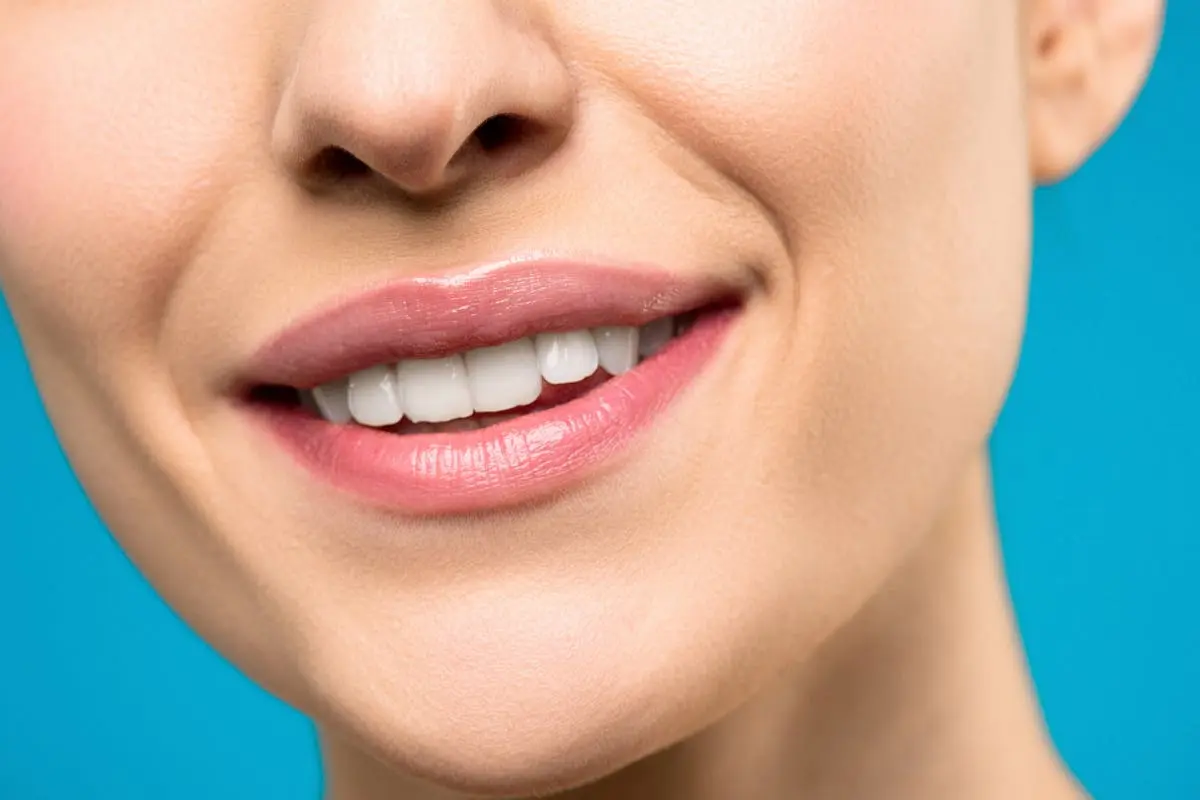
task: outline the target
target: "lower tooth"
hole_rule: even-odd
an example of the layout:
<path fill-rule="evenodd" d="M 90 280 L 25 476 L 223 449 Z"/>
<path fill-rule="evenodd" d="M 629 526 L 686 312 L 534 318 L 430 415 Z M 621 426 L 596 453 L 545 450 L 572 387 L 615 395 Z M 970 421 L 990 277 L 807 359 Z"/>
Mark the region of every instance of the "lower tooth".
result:
<path fill-rule="evenodd" d="M 508 422 L 517 419 L 523 415 L 517 414 L 508 414 L 504 415 L 495 415 L 480 424 L 480 428 L 486 428 L 495 425 Z"/>
<path fill-rule="evenodd" d="M 461 432 L 477 430 L 480 428 L 480 421 L 470 416 L 469 418 L 454 420 L 438 425 L 439 429 L 444 432 Z"/>
<path fill-rule="evenodd" d="M 447 422 L 426 422 L 410 423 L 400 432 L 408 434 L 449 433 L 464 432 L 477 430 L 482 426 L 477 418 L 469 418 L 452 420 Z"/>

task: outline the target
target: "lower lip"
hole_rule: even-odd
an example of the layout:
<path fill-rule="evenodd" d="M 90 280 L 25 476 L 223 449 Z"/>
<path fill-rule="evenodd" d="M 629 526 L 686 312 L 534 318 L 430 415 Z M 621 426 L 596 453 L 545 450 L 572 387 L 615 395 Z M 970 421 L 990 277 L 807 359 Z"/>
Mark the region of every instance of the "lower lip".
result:
<path fill-rule="evenodd" d="M 252 404 L 250 411 L 300 464 L 326 483 L 376 505 L 411 514 L 432 515 L 463 514 L 532 503 L 556 495 L 597 472 L 629 451 L 640 433 L 653 425 L 670 402 L 708 366 L 738 316 L 735 309 L 702 315 L 693 328 L 627 373 L 611 378 L 587 394 L 564 404 L 479 430 L 453 433 L 394 434 L 356 425 L 334 425 L 296 408 Z"/>

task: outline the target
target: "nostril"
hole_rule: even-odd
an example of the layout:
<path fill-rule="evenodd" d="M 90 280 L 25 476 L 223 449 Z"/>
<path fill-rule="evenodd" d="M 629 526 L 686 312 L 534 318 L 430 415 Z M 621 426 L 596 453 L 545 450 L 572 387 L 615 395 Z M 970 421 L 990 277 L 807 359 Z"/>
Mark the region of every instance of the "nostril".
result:
<path fill-rule="evenodd" d="M 372 170 L 369 165 L 345 149 L 338 147 L 326 147 L 315 155 L 310 164 L 310 173 L 317 178 L 334 181 L 349 178 L 358 177 L 369 174 Z"/>
<path fill-rule="evenodd" d="M 534 123 L 522 117 L 511 114 L 499 114 L 489 118 L 477 127 L 473 135 L 483 152 L 493 152 L 514 144 L 530 135 Z"/>
<path fill-rule="evenodd" d="M 474 169 L 479 159 L 510 162 L 515 166 L 535 157 L 540 148 L 526 146 L 543 139 L 552 130 L 535 120 L 518 114 L 504 113 L 491 116 L 476 127 L 447 162 L 439 163 L 432 157 L 425 162 L 408 158 L 413 153 L 402 151 L 394 153 L 380 152 L 377 159 L 367 161 L 344 147 L 333 145 L 324 146 L 307 160 L 304 171 L 305 180 L 314 188 L 338 186 L 369 178 L 376 174 L 414 194 L 428 193 L 447 188 L 466 172 Z"/>

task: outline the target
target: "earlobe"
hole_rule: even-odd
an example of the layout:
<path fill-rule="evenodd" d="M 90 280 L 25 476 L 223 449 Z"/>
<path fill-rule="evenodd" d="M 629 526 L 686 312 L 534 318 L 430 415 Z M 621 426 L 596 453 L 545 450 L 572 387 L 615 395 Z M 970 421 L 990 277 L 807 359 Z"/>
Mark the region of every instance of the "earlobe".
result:
<path fill-rule="evenodd" d="M 1162 25 L 1163 0 L 1029 0 L 1028 103 L 1031 169 L 1034 177 L 1039 183 L 1051 183 L 1066 177 L 1079 167 L 1118 125 L 1142 87 L 1157 50 Z"/>

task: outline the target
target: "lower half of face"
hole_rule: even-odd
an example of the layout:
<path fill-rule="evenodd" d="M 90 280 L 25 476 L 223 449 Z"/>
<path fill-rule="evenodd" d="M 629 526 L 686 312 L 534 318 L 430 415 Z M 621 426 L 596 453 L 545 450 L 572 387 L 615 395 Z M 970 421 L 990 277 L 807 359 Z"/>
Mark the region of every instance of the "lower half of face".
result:
<path fill-rule="evenodd" d="M 0 106 L 22 109 L 0 133 L 0 274 L 49 412 L 86 489 L 130 556 L 194 628 L 268 688 L 398 767 L 452 786 L 527 791 L 589 780 L 701 729 L 814 648 L 868 598 L 929 526 L 965 463 L 982 447 L 1009 381 L 1023 325 L 1029 191 L 1015 4 L 932 0 L 895 5 L 855 2 L 526 3 L 520 15 L 485 3 L 439 4 L 237 2 L 53 4 L 0 0 Z M 526 333 L 567 328 L 636 328 L 648 357 L 566 368 L 593 376 L 557 401 L 454 426 L 437 409 L 464 396 L 454 383 L 421 384 L 420 370 L 448 353 L 402 349 L 430 341 L 441 308 L 450 340 L 498 345 L 497 318 Z M 492 82 L 468 112 L 561 132 L 527 166 L 485 146 L 457 163 L 453 104 L 481 73 Z M 364 317 L 410 303 L 388 331 L 328 316 L 288 339 L 294 321 L 381 284 L 389 301 L 361 307 Z M 358 362 L 352 388 L 304 359 L 337 352 L 343 346 L 398 354 L 376 370 Z M 296 153 L 339 153 L 356 167 L 315 188 Z M 583 339 L 535 339 L 524 351 L 548 384 L 554 345 L 565 353 Z M 237 381 L 265 362 L 283 390 L 268 404 Z M 415 424 L 383 420 L 390 385 Z M 478 405 L 473 356 L 436 367 L 467 370 L 466 396 Z M 477 314 L 447 304 L 476 282 Z M 290 352 L 260 355 L 270 341 L 292 341 Z M 321 406 L 309 390 L 317 377 L 330 389 Z M 459 271 L 486 262 L 513 262 L 492 271 Z M 474 479 L 454 472 L 476 457 Z"/>

